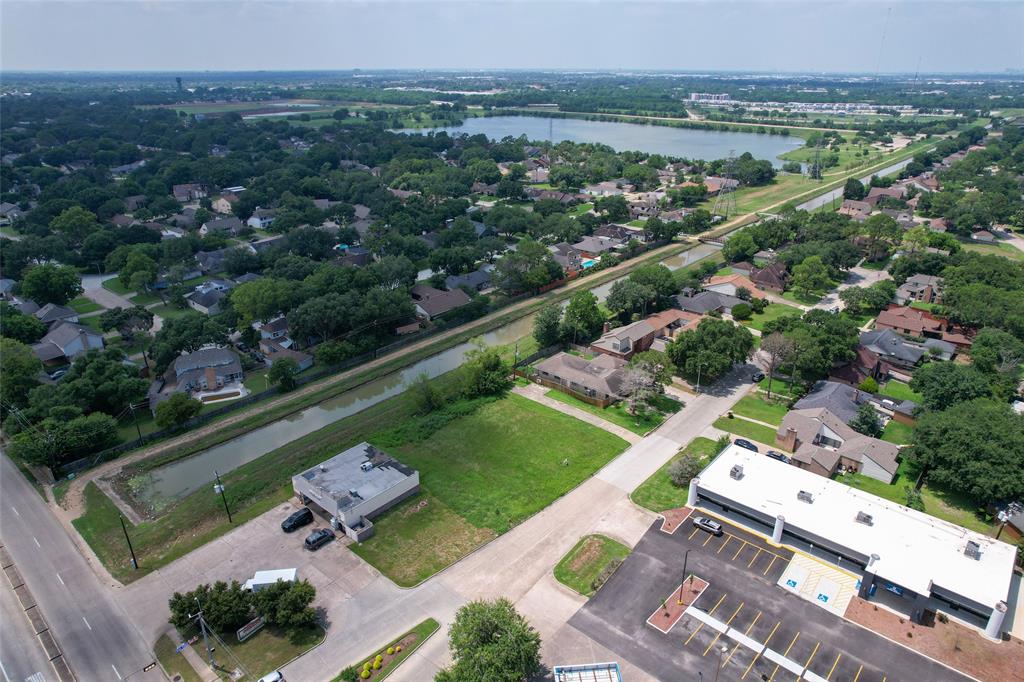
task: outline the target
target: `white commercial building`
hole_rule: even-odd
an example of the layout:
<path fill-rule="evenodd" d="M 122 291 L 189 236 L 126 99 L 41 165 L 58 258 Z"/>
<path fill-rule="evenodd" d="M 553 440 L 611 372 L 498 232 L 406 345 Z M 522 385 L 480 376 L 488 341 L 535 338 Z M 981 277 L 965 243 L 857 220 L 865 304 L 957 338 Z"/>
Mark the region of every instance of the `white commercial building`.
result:
<path fill-rule="evenodd" d="M 941 610 L 954 615 L 965 612 L 987 621 L 986 634 L 996 638 L 1001 631 L 1014 565 L 1016 547 L 826 478 L 730 444 L 691 483 L 688 504 L 723 512 L 766 534 L 770 533 L 775 543 L 807 544 L 839 557 L 844 565 L 855 564 L 862 573 L 858 595 L 869 600 L 878 587 L 901 597 L 898 603 L 918 623 L 927 611 Z"/>

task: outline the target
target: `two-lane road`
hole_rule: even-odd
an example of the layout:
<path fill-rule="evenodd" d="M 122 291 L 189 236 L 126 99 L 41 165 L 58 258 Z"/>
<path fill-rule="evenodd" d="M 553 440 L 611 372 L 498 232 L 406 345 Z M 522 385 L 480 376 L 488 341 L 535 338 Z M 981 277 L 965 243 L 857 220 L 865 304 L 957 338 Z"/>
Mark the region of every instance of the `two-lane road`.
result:
<path fill-rule="evenodd" d="M 146 674 L 140 670 L 154 659 L 148 645 L 113 598 L 111 586 L 102 584 L 42 499 L 6 456 L 0 454 L 0 535 L 49 625 L 70 666 L 80 681 L 101 680 L 164 680 L 158 667 Z M 39 645 L 33 641 L 3 647 L 4 654 L 17 658 L 10 665 L 13 671 L 37 667 L 38 654 L 30 653 L 26 647 Z M 1 636 L 17 636 L 21 630 L 4 626 Z M 55 679 L 52 668 L 48 667 L 41 671 L 45 680 Z"/>

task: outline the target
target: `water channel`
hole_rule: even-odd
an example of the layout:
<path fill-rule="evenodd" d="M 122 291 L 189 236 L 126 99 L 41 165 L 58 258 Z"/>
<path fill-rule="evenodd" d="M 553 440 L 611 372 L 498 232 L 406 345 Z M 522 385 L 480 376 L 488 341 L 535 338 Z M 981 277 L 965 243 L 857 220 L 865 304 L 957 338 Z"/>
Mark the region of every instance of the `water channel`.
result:
<path fill-rule="evenodd" d="M 306 409 L 197 454 L 152 471 L 146 484 L 137 491 L 137 497 L 148 504 L 156 504 L 180 498 L 212 482 L 215 469 L 223 474 L 234 469 L 294 440 L 401 393 L 410 382 L 422 373 L 435 377 L 450 371 L 462 364 L 465 353 L 473 347 L 473 340 L 453 347 Z M 477 337 L 490 346 L 509 344 L 531 333 L 533 316 L 528 315 Z M 719 247 L 708 244 L 699 244 L 694 248 L 661 261 L 672 270 L 687 266 L 717 251 Z M 610 291 L 614 280 L 590 289 L 602 302 Z"/>
<path fill-rule="evenodd" d="M 803 146 L 804 141 L 801 137 L 737 132 L 726 132 L 700 128 L 682 128 L 657 125 L 529 116 L 495 116 L 466 119 L 461 126 L 400 131 L 412 134 L 422 134 L 445 131 L 451 135 L 466 134 L 470 135 L 483 134 L 489 138 L 499 140 L 507 136 L 517 137 L 524 135 L 532 141 L 547 140 L 550 132 L 551 140 L 607 144 L 618 151 L 639 151 L 692 159 L 712 160 L 726 158 L 732 150 L 738 156 L 748 151 L 756 158 L 769 160 L 777 167 L 782 166 L 780 156 L 786 152 Z"/>

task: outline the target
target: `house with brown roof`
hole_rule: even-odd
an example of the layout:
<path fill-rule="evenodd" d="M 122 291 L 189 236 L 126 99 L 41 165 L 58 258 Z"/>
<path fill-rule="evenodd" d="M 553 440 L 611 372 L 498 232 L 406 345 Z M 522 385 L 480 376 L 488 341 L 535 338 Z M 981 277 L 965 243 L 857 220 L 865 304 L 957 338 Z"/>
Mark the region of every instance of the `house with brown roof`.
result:
<path fill-rule="evenodd" d="M 700 315 L 676 309 L 669 309 L 649 316 L 643 320 L 615 328 L 609 328 L 607 324 L 603 335 L 591 344 L 590 349 L 594 354 L 607 354 L 628 361 L 636 354 L 651 349 L 657 340 L 662 340 L 662 351 L 665 343 L 682 331 L 695 327 L 701 319 Z"/>
<path fill-rule="evenodd" d="M 793 409 L 785 416 L 776 434 L 776 443 L 782 448 L 794 453 L 791 464 L 829 478 L 839 472 L 853 471 L 888 484 L 894 479 L 898 466 L 899 446 L 858 433 L 827 408 Z"/>
<path fill-rule="evenodd" d="M 953 324 L 946 318 L 938 316 L 926 311 L 904 306 L 889 305 L 889 308 L 880 312 L 875 323 L 875 329 L 891 329 L 905 335 L 941 340 L 952 344 L 960 349 L 969 348 L 973 342 L 973 335 L 971 330 Z"/>
<path fill-rule="evenodd" d="M 175 200 L 179 202 L 184 203 L 201 199 L 207 197 L 207 191 L 206 186 L 200 183 L 187 183 L 172 186 L 172 194 Z"/>
<path fill-rule="evenodd" d="M 900 305 L 908 305 L 914 301 L 938 304 L 942 302 L 942 278 L 935 276 L 916 274 L 907 279 L 897 290 L 895 297 L 895 302 Z"/>
<path fill-rule="evenodd" d="M 739 181 L 735 179 L 713 176 L 709 176 L 704 179 L 703 184 L 707 188 L 709 196 L 714 196 L 718 194 L 725 188 L 736 189 L 739 185 Z"/>
<path fill-rule="evenodd" d="M 763 268 L 754 268 L 750 273 L 750 280 L 756 285 L 758 289 L 780 292 L 784 291 L 787 285 L 789 276 L 785 264 L 776 260 Z"/>
<path fill-rule="evenodd" d="M 455 289 L 451 291 L 440 290 L 424 284 L 418 284 L 410 290 L 417 316 L 429 320 L 439 317 L 459 307 L 467 304 L 471 301 L 470 296 L 461 289 Z"/>
<path fill-rule="evenodd" d="M 943 218 L 939 217 L 930 220 L 927 224 L 927 226 L 930 230 L 945 233 L 948 229 L 948 222 Z"/>
<path fill-rule="evenodd" d="M 883 198 L 889 198 L 899 200 L 905 199 L 907 192 L 905 187 L 896 185 L 889 187 L 874 187 L 870 188 L 868 194 L 863 201 L 873 207 L 877 205 Z"/>
<path fill-rule="evenodd" d="M 839 214 L 846 215 L 859 222 L 867 219 L 873 210 L 873 206 L 865 201 L 861 201 L 849 199 L 845 199 L 842 203 L 838 211 Z"/>
<path fill-rule="evenodd" d="M 582 357 L 561 352 L 538 363 L 535 367 L 534 379 L 542 384 L 573 395 L 589 403 L 605 407 L 619 399 L 624 379 L 626 362 L 619 358 L 606 354 L 599 354 L 589 360 Z"/>
<path fill-rule="evenodd" d="M 714 276 L 710 278 L 703 288 L 707 291 L 738 297 L 738 293 L 740 289 L 745 289 L 749 292 L 751 297 L 760 299 L 765 297 L 751 279 L 745 276 L 738 274 L 730 274 L 732 275 Z"/>

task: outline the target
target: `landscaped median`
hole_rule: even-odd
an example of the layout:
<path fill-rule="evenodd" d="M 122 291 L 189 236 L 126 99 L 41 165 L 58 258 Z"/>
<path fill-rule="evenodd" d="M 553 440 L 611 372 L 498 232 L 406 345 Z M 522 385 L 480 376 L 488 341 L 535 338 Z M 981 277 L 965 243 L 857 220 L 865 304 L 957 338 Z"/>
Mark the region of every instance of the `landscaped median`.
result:
<path fill-rule="evenodd" d="M 348 667 L 336 676 L 331 682 L 357 682 L 361 680 L 370 680 L 379 681 L 388 677 L 418 648 L 440 628 L 439 623 L 434 618 L 429 618 L 365 658 L 359 664 Z"/>
<path fill-rule="evenodd" d="M 583 537 L 559 562 L 554 569 L 554 576 L 560 582 L 581 595 L 589 597 L 597 591 L 610 577 L 631 551 L 629 547 L 605 535 L 596 534 Z"/>

